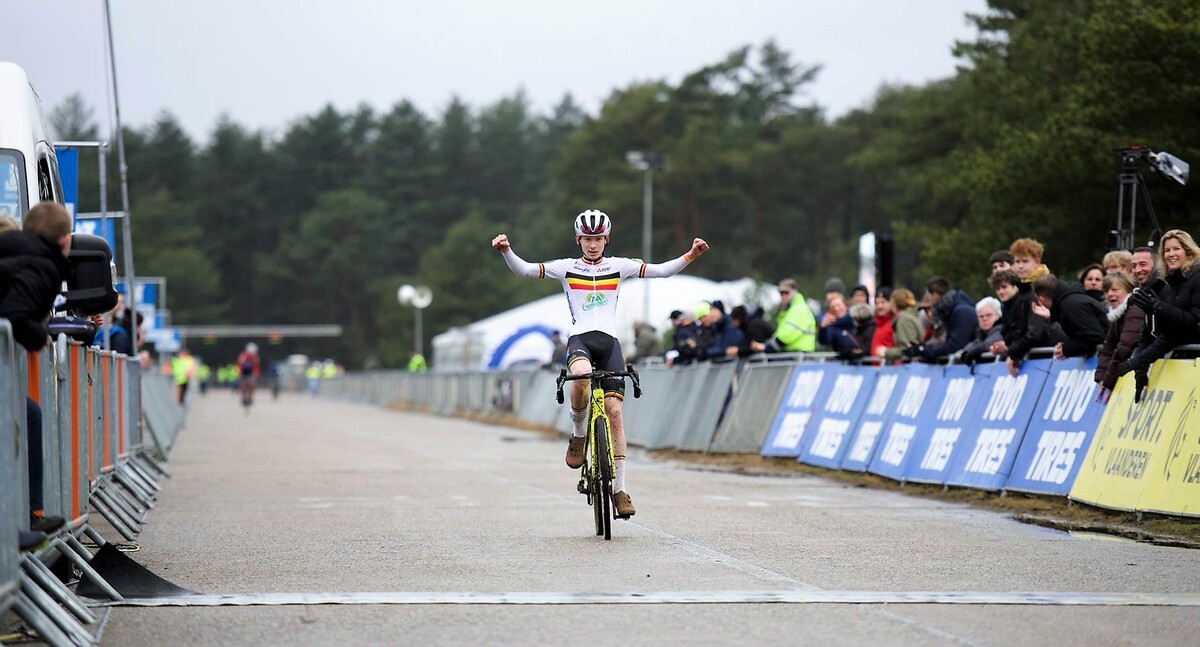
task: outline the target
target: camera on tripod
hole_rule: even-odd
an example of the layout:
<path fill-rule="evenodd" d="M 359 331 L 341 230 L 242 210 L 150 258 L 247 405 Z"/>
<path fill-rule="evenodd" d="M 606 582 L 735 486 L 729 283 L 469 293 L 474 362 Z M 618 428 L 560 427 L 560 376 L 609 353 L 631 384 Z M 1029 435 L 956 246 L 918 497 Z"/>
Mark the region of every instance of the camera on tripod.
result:
<path fill-rule="evenodd" d="M 1139 162 L 1144 162 L 1164 176 L 1186 186 L 1190 173 L 1190 164 L 1166 152 L 1156 152 L 1144 146 L 1131 146 L 1112 150 L 1121 156 L 1115 227 L 1110 230 L 1110 250 L 1133 250 L 1138 196 L 1139 192 L 1153 227 L 1147 246 L 1154 246 L 1162 231 L 1157 221 L 1145 181 L 1141 174 Z M 1125 226 L 1126 209 L 1128 209 L 1128 227 Z"/>

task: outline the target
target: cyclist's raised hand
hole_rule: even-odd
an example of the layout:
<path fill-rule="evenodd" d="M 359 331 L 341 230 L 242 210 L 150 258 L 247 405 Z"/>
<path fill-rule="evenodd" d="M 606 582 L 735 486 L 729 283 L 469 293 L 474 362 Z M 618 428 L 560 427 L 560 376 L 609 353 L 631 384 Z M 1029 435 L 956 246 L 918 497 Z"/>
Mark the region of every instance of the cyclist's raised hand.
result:
<path fill-rule="evenodd" d="M 693 261 L 709 249 L 709 244 L 700 238 L 695 238 L 693 242 L 691 250 L 686 255 L 689 261 Z"/>
<path fill-rule="evenodd" d="M 506 252 L 511 248 L 506 234 L 498 234 L 491 242 L 492 247 L 502 253 Z"/>

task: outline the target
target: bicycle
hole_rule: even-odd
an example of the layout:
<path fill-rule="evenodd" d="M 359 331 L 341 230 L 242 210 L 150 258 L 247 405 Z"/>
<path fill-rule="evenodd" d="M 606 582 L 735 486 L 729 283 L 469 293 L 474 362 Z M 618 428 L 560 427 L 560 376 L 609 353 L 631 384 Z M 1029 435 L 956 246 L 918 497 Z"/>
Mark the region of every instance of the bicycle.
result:
<path fill-rule="evenodd" d="M 247 375 L 242 377 L 239 387 L 241 398 L 241 403 L 244 409 L 247 416 L 253 403 L 256 387 L 256 378 L 252 375 Z"/>
<path fill-rule="evenodd" d="M 596 535 L 603 535 L 606 540 L 611 540 L 611 523 L 615 516 L 612 500 L 612 483 L 615 473 L 615 461 L 610 421 L 605 409 L 602 381 L 606 379 L 630 377 L 635 398 L 642 397 L 639 377 L 632 364 L 628 364 L 625 371 L 594 370 L 590 373 L 578 375 L 568 375 L 565 369 L 561 369 L 557 382 L 557 400 L 560 405 L 564 402 L 563 386 L 565 382 L 585 379 L 590 381 L 590 403 L 588 407 L 586 458 L 581 470 L 580 480 L 577 485 L 577 490 L 586 496 L 588 505 L 592 507 L 596 528 Z"/>

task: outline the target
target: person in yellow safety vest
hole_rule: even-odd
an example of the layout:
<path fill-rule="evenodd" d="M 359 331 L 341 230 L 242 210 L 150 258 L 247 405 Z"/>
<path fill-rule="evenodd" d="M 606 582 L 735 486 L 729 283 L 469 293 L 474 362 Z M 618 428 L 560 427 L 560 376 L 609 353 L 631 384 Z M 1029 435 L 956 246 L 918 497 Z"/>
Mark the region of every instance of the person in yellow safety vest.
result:
<path fill-rule="evenodd" d="M 328 379 L 337 377 L 339 373 L 337 366 L 332 360 L 327 360 L 322 364 L 321 379 Z"/>
<path fill-rule="evenodd" d="M 196 360 L 192 357 L 187 349 L 183 349 L 171 360 L 171 372 L 174 378 L 177 389 L 177 400 L 180 405 L 185 404 L 187 390 L 189 381 L 195 376 L 196 370 Z"/>
<path fill-rule="evenodd" d="M 321 375 L 321 368 L 319 362 L 313 362 L 305 369 L 305 376 L 308 383 L 308 389 L 310 394 L 314 395 L 318 394 L 319 382 Z"/>
<path fill-rule="evenodd" d="M 792 279 L 786 278 L 780 281 L 778 285 L 781 301 L 780 307 L 776 317 L 776 330 L 774 336 L 765 343 L 752 342 L 750 346 L 754 352 L 811 352 L 816 350 L 817 327 L 815 317 L 802 294 L 798 291 L 796 282 Z"/>
<path fill-rule="evenodd" d="M 425 359 L 422 354 L 413 352 L 411 355 L 407 369 L 410 372 L 422 373 L 427 371 L 427 364 Z"/>
<path fill-rule="evenodd" d="M 196 375 L 199 382 L 201 396 L 206 394 L 211 376 L 211 368 L 205 363 L 201 361 L 198 366 Z"/>

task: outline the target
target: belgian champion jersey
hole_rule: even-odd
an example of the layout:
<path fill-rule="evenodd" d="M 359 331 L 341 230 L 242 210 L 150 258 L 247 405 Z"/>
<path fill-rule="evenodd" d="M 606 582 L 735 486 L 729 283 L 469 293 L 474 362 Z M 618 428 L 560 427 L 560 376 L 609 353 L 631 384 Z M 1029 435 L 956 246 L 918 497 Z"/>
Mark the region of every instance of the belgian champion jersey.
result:
<path fill-rule="evenodd" d="M 571 336 L 596 330 L 617 338 L 615 317 L 620 285 L 623 280 L 634 278 L 648 278 L 672 276 L 682 270 L 688 263 L 683 256 L 660 264 L 648 264 L 639 259 L 619 257 L 602 257 L 594 262 L 584 258 L 562 259 L 533 264 L 520 259 L 510 248 L 503 256 L 513 273 L 521 276 L 559 280 L 565 291 L 572 318 Z"/>

